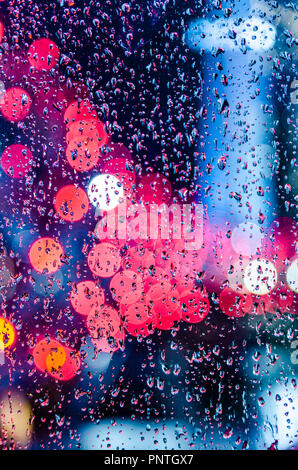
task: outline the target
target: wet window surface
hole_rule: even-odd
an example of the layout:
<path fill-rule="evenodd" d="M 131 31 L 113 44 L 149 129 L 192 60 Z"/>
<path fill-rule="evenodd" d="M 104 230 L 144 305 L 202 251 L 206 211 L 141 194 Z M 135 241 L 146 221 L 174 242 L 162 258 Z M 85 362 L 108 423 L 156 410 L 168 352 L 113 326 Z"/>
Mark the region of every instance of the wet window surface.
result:
<path fill-rule="evenodd" d="M 296 219 L 297 189 L 296 169 L 298 96 L 297 45 L 298 6 L 293 2 L 261 0 L 226 1 L 208 0 L 155 0 L 132 1 L 60 0 L 50 1 L 0 0 L 0 14 L 0 438 L 0 449 L 65 450 L 122 450 L 283 450 L 298 449 L 297 385 L 298 365 L 297 297 L 298 290 L 297 225 Z"/>

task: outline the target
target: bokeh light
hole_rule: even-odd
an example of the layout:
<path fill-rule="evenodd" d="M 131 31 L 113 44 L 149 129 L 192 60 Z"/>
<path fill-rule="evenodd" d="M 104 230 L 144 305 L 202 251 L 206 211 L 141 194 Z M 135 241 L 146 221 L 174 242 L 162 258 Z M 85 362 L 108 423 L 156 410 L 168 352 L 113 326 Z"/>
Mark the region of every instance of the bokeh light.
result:
<path fill-rule="evenodd" d="M 110 290 L 112 294 L 114 299 L 120 303 L 124 304 L 129 305 L 137 301 L 141 297 L 143 289 L 143 284 L 142 279 L 140 275 L 131 270 L 125 270 L 115 274 L 110 283 Z"/>
<path fill-rule="evenodd" d="M 7 348 L 9 348 L 14 345 L 16 338 L 16 334 L 14 326 L 9 322 L 6 318 L 0 317 L 0 351 L 2 351 Z"/>
<path fill-rule="evenodd" d="M 97 143 L 99 147 L 105 144 L 107 139 L 107 135 L 104 129 L 104 125 L 96 120 L 88 120 L 84 121 L 80 120 L 72 123 L 67 126 L 66 141 L 68 145 L 74 140 L 79 142 L 83 142 L 87 143 L 93 141 Z"/>
<path fill-rule="evenodd" d="M 107 353 L 112 354 L 118 350 L 120 349 L 124 350 L 125 334 L 123 329 L 119 330 L 116 334 L 112 336 L 112 335 L 108 336 L 108 335 L 101 336 L 98 338 L 91 338 L 93 345 L 99 354 L 100 353 Z"/>
<path fill-rule="evenodd" d="M 123 198 L 124 193 L 123 186 L 120 182 L 118 178 L 113 175 L 107 174 L 100 174 L 92 178 L 89 184 L 88 189 L 88 196 L 91 204 L 97 208 L 103 211 L 111 210 L 117 207 Z"/>
<path fill-rule="evenodd" d="M 34 348 L 32 352 L 33 357 L 35 366 L 42 372 L 45 372 L 47 368 L 47 359 L 52 349 L 56 350 L 60 347 L 59 342 L 53 339 L 49 338 L 44 338 L 39 341 Z"/>
<path fill-rule="evenodd" d="M 127 2 L 115 9 L 115 2 L 105 2 L 101 12 L 93 0 L 66 0 L 58 2 L 0 0 L 0 124 L 2 133 L 0 153 L 2 191 L 0 217 L 0 409 L 0 449 L 30 448 L 35 449 L 129 448 L 172 449 L 215 449 L 298 448 L 293 395 L 298 379 L 297 276 L 296 170 L 298 81 L 295 72 L 295 10 L 291 4 L 250 0 L 242 2 Z"/>
<path fill-rule="evenodd" d="M 121 312 L 124 318 L 124 326 L 127 331 L 130 335 L 138 337 L 140 335 L 146 337 L 153 333 L 153 315 L 149 307 L 145 302 L 140 300 L 128 306 L 126 305 L 122 305 Z"/>
<path fill-rule="evenodd" d="M 253 303 L 252 296 L 248 293 L 238 293 L 229 288 L 224 288 L 220 294 L 219 303 L 220 308 L 227 316 L 232 317 L 241 317 L 248 313 L 251 313 Z"/>
<path fill-rule="evenodd" d="M 57 371 L 65 364 L 66 360 L 66 353 L 64 348 L 60 346 L 57 346 L 57 348 L 51 348 L 51 349 L 46 358 L 46 368 L 51 374 L 53 371 Z"/>
<path fill-rule="evenodd" d="M 23 89 L 18 87 L 11 87 L 4 92 L 1 98 L 0 110 L 4 118 L 12 122 L 18 122 L 26 118 L 30 111 L 32 101 L 29 94 Z"/>
<path fill-rule="evenodd" d="M 14 178 L 22 178 L 26 176 L 31 167 L 31 163 L 33 158 L 32 152 L 25 146 L 20 144 L 13 144 L 4 150 L 1 156 L 1 164 L 2 168 L 7 175 Z"/>
<path fill-rule="evenodd" d="M 97 307 L 103 304 L 105 299 L 104 290 L 97 285 L 94 281 L 83 281 L 74 284 L 72 290 L 70 294 L 70 301 L 72 306 L 77 313 L 84 315 L 88 315 L 93 307 Z"/>
<path fill-rule="evenodd" d="M 1 394 L 0 403 L 1 414 L 0 415 L 1 439 L 3 441 L 7 440 L 12 442 L 14 447 L 18 449 L 26 449 L 31 439 L 33 429 L 32 420 L 32 408 L 30 403 L 24 394 L 14 389 L 8 389 Z"/>
<path fill-rule="evenodd" d="M 45 70 L 47 71 L 54 67 L 58 62 L 60 53 L 58 48 L 56 44 L 51 40 L 47 38 L 43 38 L 34 41 L 30 46 L 28 50 L 28 58 L 30 65 L 34 67 L 39 70 Z"/>
<path fill-rule="evenodd" d="M 119 248 L 107 242 L 103 242 L 94 246 L 90 251 L 87 259 L 88 265 L 91 271 L 97 276 L 104 278 L 108 278 L 112 276 L 119 270 L 121 263 L 121 257 Z"/>
<path fill-rule="evenodd" d="M 49 274 L 54 273 L 62 266 L 62 257 L 64 256 L 64 252 L 62 247 L 60 243 L 49 237 L 43 237 L 35 241 L 31 246 L 29 250 L 29 259 L 32 266 L 35 270 L 41 273 Z"/>
<path fill-rule="evenodd" d="M 248 291 L 254 294 L 259 295 L 265 295 L 269 293 L 274 287 L 277 281 L 277 271 L 272 263 L 265 259 L 255 259 L 249 263 L 245 270 L 244 277 L 244 284 Z"/>
<path fill-rule="evenodd" d="M 81 220 L 87 213 L 89 208 L 89 201 L 87 195 L 83 189 L 74 185 L 66 185 L 59 189 L 57 193 L 54 201 L 54 205 L 56 210 L 59 215 L 63 220 L 73 222 Z"/>
<path fill-rule="evenodd" d="M 93 169 L 97 164 L 99 160 L 100 154 L 100 148 L 98 142 L 94 141 L 82 141 L 82 138 L 77 137 L 71 141 L 66 148 L 66 156 L 67 160 L 71 167 L 77 171 L 82 172 L 89 171 Z"/>
<path fill-rule="evenodd" d="M 172 190 L 170 182 L 164 175 L 160 174 L 150 173 L 152 174 L 147 174 L 142 177 L 138 185 L 138 196 L 141 201 L 145 204 L 155 204 L 168 203 L 171 199 Z"/>
<path fill-rule="evenodd" d="M 298 293 L 298 259 L 294 259 L 288 268 L 286 274 L 287 283 L 290 289 L 296 293 Z"/>
<path fill-rule="evenodd" d="M 55 351 L 55 353 L 50 352 L 47 358 L 46 362 L 49 374 L 55 379 L 62 381 L 68 381 L 73 379 L 76 375 L 80 369 L 81 363 L 80 359 L 78 355 L 74 353 L 74 351 L 69 348 L 60 345 Z"/>
<path fill-rule="evenodd" d="M 176 326 L 178 326 L 182 314 L 179 301 L 173 297 L 167 296 L 161 298 L 154 301 L 152 308 L 153 318 L 153 322 L 154 328 L 157 328 L 161 330 L 170 330 Z"/>
<path fill-rule="evenodd" d="M 73 123 L 76 121 L 84 120 L 96 120 L 97 116 L 96 112 L 92 107 L 89 101 L 85 100 L 78 100 L 80 101 L 75 101 L 70 104 L 67 108 L 64 114 L 64 120 L 65 124 L 69 127 Z"/>
<path fill-rule="evenodd" d="M 246 222 L 240 224 L 233 229 L 231 239 L 231 243 L 235 252 L 244 256 L 248 256 L 255 255 L 257 251 L 262 245 L 262 240 L 264 235 L 259 227 L 255 224 Z"/>
<path fill-rule="evenodd" d="M 110 337 L 115 337 L 120 331 L 120 325 L 121 323 L 119 315 L 116 309 L 111 306 L 106 304 L 102 304 L 102 305 L 92 308 L 87 318 L 87 327 L 89 330 L 90 334 L 93 339 L 99 339 L 103 338 L 107 340 Z"/>
<path fill-rule="evenodd" d="M 41 340 L 37 343 L 32 352 L 35 366 L 43 373 L 47 372 L 55 379 L 62 381 L 67 381 L 73 379 L 79 370 L 81 364 L 79 356 L 70 348 L 49 337 Z"/>
<path fill-rule="evenodd" d="M 4 36 L 4 26 L 2 22 L 0 22 L 0 43 L 1 43 Z"/>
<path fill-rule="evenodd" d="M 187 322 L 194 323 L 198 323 L 204 320 L 207 315 L 208 315 L 210 307 L 208 296 L 206 292 L 202 292 L 200 289 L 184 291 L 180 296 L 180 300 L 182 313 L 182 319 Z"/>

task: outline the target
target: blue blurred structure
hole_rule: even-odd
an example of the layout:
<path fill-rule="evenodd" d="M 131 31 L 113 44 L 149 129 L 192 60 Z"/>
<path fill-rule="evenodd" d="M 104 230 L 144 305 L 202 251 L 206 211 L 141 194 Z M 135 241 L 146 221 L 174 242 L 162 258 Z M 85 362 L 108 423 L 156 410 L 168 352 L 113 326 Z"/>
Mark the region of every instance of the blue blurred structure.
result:
<path fill-rule="evenodd" d="M 262 54 L 269 53 L 274 44 L 276 30 L 268 21 L 249 15 L 249 2 L 241 2 L 241 6 L 237 5 L 230 17 L 212 20 L 199 18 L 191 22 L 185 34 L 185 42 L 195 52 L 202 55 L 202 75 L 204 83 L 199 125 L 202 138 L 198 152 L 204 155 L 204 172 L 202 184 L 204 201 L 211 223 L 223 225 L 225 223 L 237 224 L 247 221 L 267 225 L 274 219 L 276 212 L 276 202 L 274 178 L 275 160 L 274 150 L 271 146 L 274 136 L 271 132 L 271 115 L 268 111 L 270 107 L 267 97 L 270 92 L 270 82 L 264 71 L 267 58 Z"/>

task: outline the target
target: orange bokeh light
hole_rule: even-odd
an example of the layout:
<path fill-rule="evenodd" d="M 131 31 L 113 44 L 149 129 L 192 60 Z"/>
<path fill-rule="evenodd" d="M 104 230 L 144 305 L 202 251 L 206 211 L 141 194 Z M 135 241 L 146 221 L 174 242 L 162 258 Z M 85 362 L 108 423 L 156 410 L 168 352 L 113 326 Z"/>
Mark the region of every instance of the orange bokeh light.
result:
<path fill-rule="evenodd" d="M 62 264 L 61 259 L 64 254 L 63 248 L 60 243 L 49 237 L 44 237 L 36 240 L 31 246 L 29 252 L 29 257 L 32 267 L 37 271 L 41 273 L 50 274 L 56 272 L 60 268 Z"/>
<path fill-rule="evenodd" d="M 50 353 L 52 349 L 58 349 L 60 345 L 57 341 L 50 338 L 48 339 L 44 339 L 40 340 L 34 348 L 32 353 L 35 365 L 40 371 L 45 372 L 47 368 L 47 363 L 46 365 L 47 358 Z"/>
<path fill-rule="evenodd" d="M 66 354 L 65 349 L 61 346 L 57 346 L 57 348 L 51 348 L 51 349 L 46 358 L 46 368 L 50 373 L 54 371 L 57 371 L 65 364 L 66 360 Z"/>
<path fill-rule="evenodd" d="M 99 160 L 100 154 L 101 156 L 99 143 L 94 140 L 92 141 L 83 141 L 81 137 L 76 137 L 67 145 L 66 152 L 66 157 L 68 162 L 72 168 L 80 172 L 89 171 L 96 166 Z"/>
<path fill-rule="evenodd" d="M 58 359 L 56 363 L 57 369 L 53 367 L 49 370 L 49 374 L 54 378 L 61 381 L 67 381 L 73 379 L 76 375 L 80 368 L 80 364 L 81 364 L 79 356 L 75 352 L 69 348 L 63 346 L 65 353 L 66 359 L 63 365 L 58 365 Z"/>
<path fill-rule="evenodd" d="M 61 344 L 57 341 L 51 338 L 40 340 L 34 348 L 32 353 L 35 365 L 40 371 L 45 372 L 47 371 L 53 378 L 63 381 L 71 380 L 76 374 L 80 367 L 80 359 L 71 349 Z"/>
<path fill-rule="evenodd" d="M 0 351 L 7 348 L 11 347 L 14 344 L 16 336 L 15 329 L 13 325 L 6 319 L 1 317 L 0 320 Z"/>

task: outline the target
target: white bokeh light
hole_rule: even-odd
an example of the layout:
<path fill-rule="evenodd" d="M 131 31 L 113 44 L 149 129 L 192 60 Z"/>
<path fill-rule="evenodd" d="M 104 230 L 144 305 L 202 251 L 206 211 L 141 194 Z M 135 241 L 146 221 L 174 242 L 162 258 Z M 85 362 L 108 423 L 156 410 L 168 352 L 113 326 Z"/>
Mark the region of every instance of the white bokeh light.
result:
<path fill-rule="evenodd" d="M 286 277 L 287 283 L 290 289 L 296 293 L 298 293 L 298 259 L 295 259 L 291 264 L 288 269 L 286 275 Z"/>
<path fill-rule="evenodd" d="M 252 17 L 251 19 L 247 19 L 237 27 L 239 28 L 237 31 L 240 38 L 245 40 L 246 45 L 251 49 L 257 51 L 265 51 L 271 49 L 274 45 L 275 41 L 276 31 L 275 27 L 270 23 L 261 19 L 256 17 Z"/>
<path fill-rule="evenodd" d="M 264 424 L 262 428 L 262 437 L 266 448 L 268 449 L 274 441 L 278 441 L 278 450 L 285 450 L 297 447 L 298 435 L 297 431 L 298 427 L 298 417 L 297 412 L 298 400 L 297 393 L 289 387 L 278 384 L 273 387 L 269 396 L 267 396 L 264 405 L 261 409 L 261 413 Z"/>
<path fill-rule="evenodd" d="M 231 239 L 231 243 L 233 248 L 236 253 L 246 256 L 250 256 L 257 253 L 257 249 L 261 247 L 263 236 L 260 227 L 253 223 L 246 222 L 238 225 L 233 229 Z"/>
<path fill-rule="evenodd" d="M 255 259 L 246 267 L 244 275 L 244 283 L 247 290 L 254 294 L 259 295 L 266 295 L 274 288 L 277 281 L 277 272 L 273 264 L 265 259 L 261 259 L 259 260 Z"/>
<path fill-rule="evenodd" d="M 90 182 L 87 191 L 90 203 L 95 207 L 100 210 L 105 211 L 111 210 L 118 206 L 122 199 L 124 194 L 123 187 L 121 183 L 118 178 L 113 175 L 107 174 L 99 174 L 94 177 Z"/>
<path fill-rule="evenodd" d="M 238 293 L 247 292 L 247 289 L 245 289 L 244 280 L 244 274 L 245 268 L 248 264 L 248 260 L 244 261 L 236 261 L 233 265 L 233 270 L 229 269 L 227 273 L 227 277 L 229 282 L 229 287 Z"/>
<path fill-rule="evenodd" d="M 240 50 L 244 43 L 250 49 L 256 51 L 265 51 L 270 50 L 274 46 L 276 34 L 276 27 L 266 20 L 255 17 L 245 19 L 238 24 L 233 18 L 225 19 L 219 19 L 212 22 L 205 19 L 198 19 L 193 21 L 186 32 L 185 36 L 185 40 L 189 47 L 196 49 L 205 49 L 210 51 L 214 48 L 221 47 L 227 50 Z"/>

